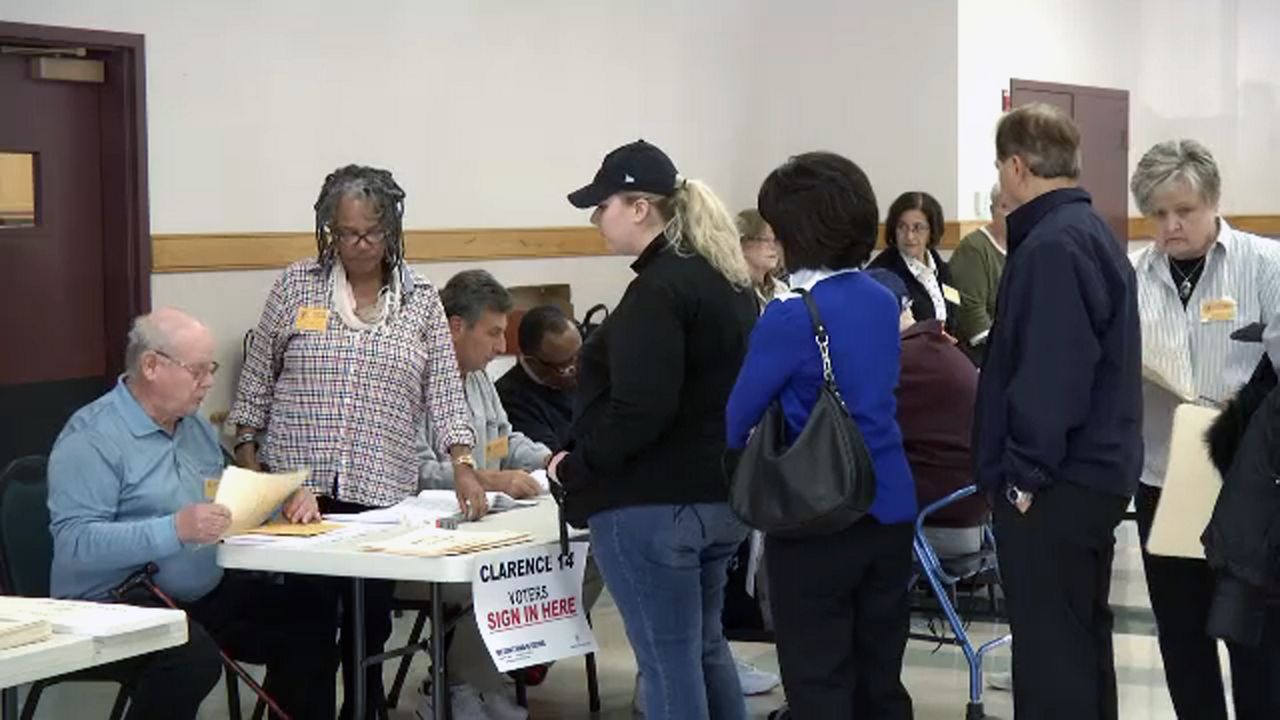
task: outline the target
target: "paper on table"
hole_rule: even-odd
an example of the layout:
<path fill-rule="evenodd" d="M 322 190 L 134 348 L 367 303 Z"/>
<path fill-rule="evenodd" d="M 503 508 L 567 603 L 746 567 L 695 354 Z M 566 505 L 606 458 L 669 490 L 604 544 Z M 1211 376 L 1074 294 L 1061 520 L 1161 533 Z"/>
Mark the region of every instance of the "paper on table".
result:
<path fill-rule="evenodd" d="M 532 478 L 537 482 L 540 489 L 540 494 L 545 495 L 550 494 L 550 488 L 548 476 L 546 470 L 542 469 L 538 469 L 529 473 Z"/>
<path fill-rule="evenodd" d="M 1163 487 L 1147 543 L 1148 552 L 1165 556 L 1204 559 L 1204 551 L 1200 538 L 1212 514 L 1222 483 L 1221 477 L 1209 456 L 1204 437 L 1206 431 L 1219 414 L 1218 409 L 1183 403 L 1175 410 L 1170 445 L 1170 456 Z"/>
<path fill-rule="evenodd" d="M 329 522 L 295 523 L 284 521 L 273 521 L 248 531 L 250 533 L 262 535 L 297 537 L 312 537 L 332 532 L 343 527 L 341 523 Z"/>
<path fill-rule="evenodd" d="M 438 520 L 456 515 L 459 511 L 456 494 L 451 490 L 423 490 L 417 496 L 409 497 L 393 506 L 356 513 L 338 513 L 326 515 L 324 519 L 337 522 L 357 522 L 383 524 L 433 525 Z M 536 501 L 516 500 L 504 493 L 490 491 L 487 495 L 490 513 L 537 505 Z"/>
<path fill-rule="evenodd" d="M 47 620 L 27 615 L 16 615 L 0 617 L 0 650 L 43 641 L 51 637 L 53 629 Z"/>
<path fill-rule="evenodd" d="M 238 546 L 307 547 L 318 545 L 335 543 L 356 538 L 376 532 L 386 532 L 387 525 L 350 522 L 336 523 L 338 529 L 318 535 L 308 537 L 271 534 L 260 534 L 255 531 L 226 538 L 221 542 L 226 545 Z"/>
<path fill-rule="evenodd" d="M 182 612 L 165 608 L 150 608 L 119 604 L 72 600 L 63 600 L 9 596 L 0 596 L 0 615 L 8 617 L 29 617 L 48 621 L 54 633 L 66 633 L 99 637 L 112 636 L 156 626 L 158 618 L 182 617 Z"/>
<path fill-rule="evenodd" d="M 267 519 L 289 496 L 301 486 L 309 474 L 309 470 L 299 470 L 287 473 L 263 473 L 233 466 L 224 468 L 214 501 L 231 509 L 232 521 L 224 537 L 249 531 L 262 525 Z"/>
<path fill-rule="evenodd" d="M 532 537 L 529 533 L 508 531 L 466 531 L 448 530 L 431 527 L 422 527 L 384 540 L 362 544 L 362 550 L 420 557 L 435 557 L 466 554 L 527 542 Z"/>

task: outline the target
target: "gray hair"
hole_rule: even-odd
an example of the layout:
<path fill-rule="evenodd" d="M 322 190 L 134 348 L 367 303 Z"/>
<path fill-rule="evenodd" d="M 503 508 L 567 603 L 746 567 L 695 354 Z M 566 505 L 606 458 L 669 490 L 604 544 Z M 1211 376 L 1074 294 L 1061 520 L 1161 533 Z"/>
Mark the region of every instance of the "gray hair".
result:
<path fill-rule="evenodd" d="M 1130 190 L 1139 209 L 1144 215 L 1150 215 L 1155 210 L 1151 206 L 1153 195 L 1166 184 L 1175 180 L 1186 181 L 1207 205 L 1216 206 L 1220 198 L 1221 182 L 1218 166 L 1211 152 L 1202 144 L 1192 139 L 1180 139 L 1158 143 L 1146 152 L 1138 163 L 1130 182 Z"/>
<path fill-rule="evenodd" d="M 1001 189 L 999 182 L 995 182 L 991 188 L 989 197 L 990 203 L 990 207 L 994 208 L 998 205 Z"/>
<path fill-rule="evenodd" d="M 164 352 L 173 345 L 176 337 L 184 328 L 182 321 L 189 319 L 186 315 L 167 308 L 163 308 L 135 318 L 128 334 L 125 355 L 125 370 L 128 377 L 137 377 L 141 370 L 142 357 L 148 352 Z"/>
<path fill-rule="evenodd" d="M 384 264 L 393 271 L 403 262 L 404 252 L 402 220 L 404 209 L 405 194 L 388 170 L 358 165 L 348 165 L 337 169 L 326 177 L 315 206 L 315 230 L 319 262 L 330 266 L 337 253 L 337 238 L 333 227 L 341 200 L 347 196 L 370 201 L 379 219 L 379 227 L 384 233 L 385 251 Z"/>
<path fill-rule="evenodd" d="M 440 293 L 441 300 L 447 317 L 461 317 L 468 327 L 473 326 L 486 311 L 505 314 L 511 311 L 513 303 L 510 293 L 489 272 L 479 269 L 461 271 L 450 279 Z"/>

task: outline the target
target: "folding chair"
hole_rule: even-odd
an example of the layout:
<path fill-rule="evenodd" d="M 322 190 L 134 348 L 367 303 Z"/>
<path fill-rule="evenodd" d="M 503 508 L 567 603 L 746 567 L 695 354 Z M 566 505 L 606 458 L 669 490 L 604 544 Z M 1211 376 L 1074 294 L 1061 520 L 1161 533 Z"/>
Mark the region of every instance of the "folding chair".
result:
<path fill-rule="evenodd" d="M 982 665 L 985 656 L 992 650 L 1011 641 L 1011 635 L 1005 634 L 975 648 L 968 635 L 965 623 L 957 612 L 955 588 L 962 581 L 986 573 L 998 575 L 994 538 L 989 528 L 984 528 L 984 540 L 979 552 L 956 558 L 940 559 L 926 538 L 924 528 L 928 517 L 941 509 L 975 494 L 978 488 L 971 484 L 925 507 L 916 518 L 913 546 L 918 575 L 923 577 L 929 585 L 950 628 L 952 635 L 911 633 L 910 638 L 961 647 L 969 668 L 969 695 L 965 720 L 979 720 L 985 717 L 982 699 L 983 686 Z"/>

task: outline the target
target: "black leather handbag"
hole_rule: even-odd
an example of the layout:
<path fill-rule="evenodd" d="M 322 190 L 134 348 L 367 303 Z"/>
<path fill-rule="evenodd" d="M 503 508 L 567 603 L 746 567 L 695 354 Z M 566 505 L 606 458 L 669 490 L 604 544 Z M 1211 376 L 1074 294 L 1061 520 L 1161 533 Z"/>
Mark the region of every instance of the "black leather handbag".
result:
<path fill-rule="evenodd" d="M 787 445 L 785 420 L 780 404 L 775 400 L 753 433 L 734 470 L 729 493 L 731 507 L 745 524 L 777 537 L 803 538 L 831 534 L 851 526 L 867 513 L 875 497 L 875 471 L 863 436 L 850 416 L 836 384 L 829 351 L 829 337 L 813 299 L 807 291 L 798 290 L 807 306 L 823 365 L 824 382 L 803 430 L 791 445 Z"/>

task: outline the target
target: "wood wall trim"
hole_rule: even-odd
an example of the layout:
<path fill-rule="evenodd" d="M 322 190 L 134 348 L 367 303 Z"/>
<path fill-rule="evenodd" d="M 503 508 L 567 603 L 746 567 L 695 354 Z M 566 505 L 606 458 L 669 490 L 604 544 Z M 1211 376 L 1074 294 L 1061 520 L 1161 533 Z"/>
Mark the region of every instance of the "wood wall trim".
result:
<path fill-rule="evenodd" d="M 536 228 L 426 230 L 406 230 L 406 258 L 412 263 L 456 260 L 507 259 L 610 255 L 595 227 L 540 227 Z M 157 273 L 281 268 L 297 260 L 316 255 L 315 237 L 307 233 L 268 233 L 170 234 L 153 236 L 153 272 Z"/>
<path fill-rule="evenodd" d="M 1224 218 L 1234 228 L 1255 234 L 1276 237 L 1280 237 L 1280 215 L 1228 215 Z M 1154 235 L 1152 221 L 1145 217 L 1130 217 L 1128 224 L 1128 233 L 1130 241 L 1152 239 Z"/>
<path fill-rule="evenodd" d="M 448 261 L 543 258 L 611 255 L 594 227 L 538 227 L 534 228 L 406 230 L 406 258 L 413 263 Z M 301 258 L 314 256 L 315 238 L 309 233 L 261 232 L 256 233 L 184 234 L 160 234 L 152 237 L 152 272 L 159 273 L 246 270 L 281 268 Z M 1235 215 L 1226 217 L 1233 227 L 1258 234 L 1280 237 L 1280 215 Z M 941 245 L 942 249 L 953 249 L 962 237 L 983 226 L 982 219 L 947 222 Z M 1130 241 L 1152 237 L 1149 220 L 1140 218 L 1129 218 L 1128 233 Z M 884 235 L 882 225 L 879 231 L 881 247 Z"/>

